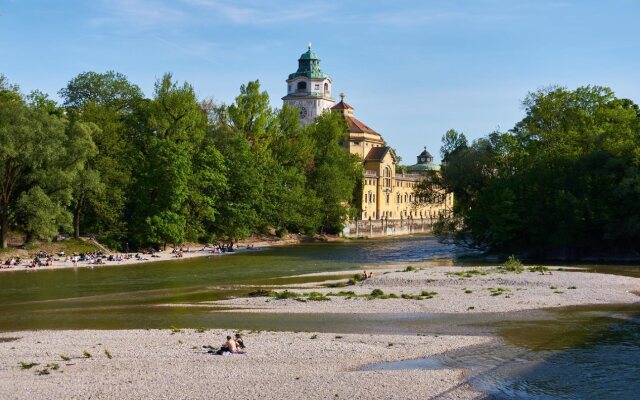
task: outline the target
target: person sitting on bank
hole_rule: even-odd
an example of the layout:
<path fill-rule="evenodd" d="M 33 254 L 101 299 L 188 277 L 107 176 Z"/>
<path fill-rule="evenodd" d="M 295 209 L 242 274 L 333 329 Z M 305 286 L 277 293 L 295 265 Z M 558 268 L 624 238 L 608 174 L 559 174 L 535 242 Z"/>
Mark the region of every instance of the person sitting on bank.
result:
<path fill-rule="evenodd" d="M 238 344 L 236 342 L 231 336 L 227 336 L 227 340 L 226 341 L 216 353 L 216 354 L 220 355 L 237 354 L 242 354 L 243 352 L 238 348 Z"/>
<path fill-rule="evenodd" d="M 243 340 L 240 333 L 236 333 L 235 336 L 235 341 L 239 349 L 245 349 L 245 344 L 244 346 Z"/>

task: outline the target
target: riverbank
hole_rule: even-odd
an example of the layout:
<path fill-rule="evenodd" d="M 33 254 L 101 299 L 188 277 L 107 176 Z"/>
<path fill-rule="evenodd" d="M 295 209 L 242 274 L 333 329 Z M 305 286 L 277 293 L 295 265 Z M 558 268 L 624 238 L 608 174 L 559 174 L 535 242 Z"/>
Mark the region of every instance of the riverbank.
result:
<path fill-rule="evenodd" d="M 202 346 L 206 344 L 218 346 L 231 331 L 213 330 L 202 332 L 191 330 L 121 330 L 117 331 L 32 331 L 0 334 L 0 397 L 8 399 L 61 399 L 76 398 L 131 399 L 145 398 L 162 399 L 177 398 L 200 399 L 222 398 L 245 399 L 273 398 L 306 399 L 415 399 L 430 398 L 440 395 L 444 398 L 471 399 L 481 396 L 464 383 L 464 371 L 452 369 L 432 370 L 366 371 L 359 370 L 367 364 L 421 358 L 451 350 L 489 342 L 492 338 L 476 336 L 421 336 L 261 332 L 244 334 L 247 355 L 217 356 L 206 353 Z M 21 362 L 39 364 L 25 370 L 21 366 Z"/>
<path fill-rule="evenodd" d="M 284 300 L 273 297 L 260 297 L 238 298 L 213 302 L 212 304 L 248 311 L 295 313 L 456 313 L 502 312 L 588 304 L 619 304 L 640 302 L 640 278 L 554 269 L 549 273 L 526 271 L 521 273 L 505 272 L 497 267 L 424 267 L 413 269 L 375 269 L 373 277 L 349 286 L 339 287 L 328 287 L 315 284 L 293 285 L 288 289 L 295 294 Z M 345 281 L 330 282 L 335 286 L 343 285 Z M 309 296 L 312 291 L 319 294 Z"/>
<path fill-rule="evenodd" d="M 186 259 L 197 257 L 214 257 L 233 254 L 276 246 L 283 246 L 299 244 L 305 242 L 329 242 L 342 240 L 335 236 L 312 237 L 304 235 L 291 234 L 282 238 L 275 236 L 254 236 L 238 242 L 233 252 L 214 252 L 214 248 L 196 244 L 191 246 L 185 245 L 180 257 L 172 252 L 172 248 L 154 253 L 153 255 L 133 252 L 129 253 L 129 258 L 116 261 L 106 261 L 105 257 L 102 264 L 86 262 L 78 262 L 76 266 L 71 260 L 65 260 L 65 256 L 54 256 L 53 265 L 30 268 L 29 263 L 38 250 L 30 251 L 22 250 L 12 253 L 0 253 L 0 264 L 7 259 L 17 256 L 22 258 L 20 265 L 10 266 L 0 265 L 0 272 L 13 271 L 27 271 L 50 270 L 72 268 L 100 268 L 110 266 L 117 266 Z M 105 251 L 105 255 L 125 255 L 122 253 Z"/>

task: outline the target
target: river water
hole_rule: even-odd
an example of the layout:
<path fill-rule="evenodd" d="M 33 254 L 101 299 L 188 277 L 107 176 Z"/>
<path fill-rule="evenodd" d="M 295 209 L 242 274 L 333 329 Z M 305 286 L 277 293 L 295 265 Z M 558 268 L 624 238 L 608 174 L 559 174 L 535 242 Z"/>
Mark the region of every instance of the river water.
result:
<path fill-rule="evenodd" d="M 141 265 L 42 271 L 13 271 L 0 274 L 0 331 L 15 331 L 35 329 L 139 329 L 176 327 L 185 328 L 197 327 L 349 333 L 388 333 L 414 335 L 453 334 L 491 335 L 498 338 L 491 344 L 428 359 L 367 367 L 372 369 L 399 368 L 464 368 L 470 371 L 469 382 L 492 398 L 634 398 L 640 391 L 640 306 L 592 306 L 510 313 L 459 315 L 435 314 L 298 314 L 226 313 L 203 302 L 247 294 L 256 285 L 276 285 L 327 279 L 327 276 L 298 278 L 294 276 L 318 272 L 337 272 L 332 277 L 344 277 L 338 271 L 367 269 L 393 264 L 423 266 L 460 264 L 454 260 L 463 252 L 454 246 L 440 243 L 429 235 L 368 241 L 290 246 L 226 256 L 217 256 Z M 591 271 L 640 277 L 640 266 L 612 266 L 590 265 L 579 267 Z"/>

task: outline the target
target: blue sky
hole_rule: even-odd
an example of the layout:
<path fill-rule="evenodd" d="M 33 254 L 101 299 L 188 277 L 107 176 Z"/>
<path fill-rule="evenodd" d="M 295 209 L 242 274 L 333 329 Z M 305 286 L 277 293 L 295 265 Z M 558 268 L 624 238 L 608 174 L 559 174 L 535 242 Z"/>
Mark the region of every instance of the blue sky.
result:
<path fill-rule="evenodd" d="M 424 145 L 437 157 L 442 134 L 451 127 L 463 131 L 470 138 L 480 137 L 498 128 L 506 130 L 522 117 L 521 101 L 529 91 L 550 85 L 577 86 L 591 84 L 610 86 L 618 95 L 640 103 L 640 0 L 492 0 L 388 1 L 360 0 L 335 2 L 308 0 L 284 1 L 232 0 L 67 0 L 0 0 L 0 71 L 25 92 L 38 88 L 57 98 L 56 92 L 81 71 L 119 70 L 151 96 L 154 81 L 166 71 L 194 85 L 199 96 L 227 103 L 233 101 L 241 84 L 258 78 L 271 97 L 272 105 L 280 108 L 287 75 L 297 68 L 297 60 L 309 41 L 322 60 L 322 68 L 334 79 L 334 93 L 345 92 L 359 119 L 381 133 L 391 146 L 395 147 L 406 163 L 412 163 Z"/>

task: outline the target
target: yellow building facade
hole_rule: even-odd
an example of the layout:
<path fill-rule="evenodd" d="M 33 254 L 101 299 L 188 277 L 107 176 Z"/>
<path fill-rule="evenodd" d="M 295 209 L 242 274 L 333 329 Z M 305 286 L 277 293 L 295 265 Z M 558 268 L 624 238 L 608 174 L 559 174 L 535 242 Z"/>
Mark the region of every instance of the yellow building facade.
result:
<path fill-rule="evenodd" d="M 311 123 L 321 113 L 330 111 L 340 114 L 344 119 L 349 131 L 348 141 L 344 145 L 347 151 L 359 157 L 364 169 L 361 211 L 360 220 L 434 219 L 450 211 L 453 205 L 453 195 L 443 193 L 434 203 L 415 203 L 415 189 L 429 171 L 439 170 L 439 166 L 433 163 L 433 159 L 426 149 L 417 157 L 417 164 L 408 168 L 408 173 L 398 173 L 398 160 L 393 149 L 387 145 L 381 135 L 354 117 L 354 108 L 345 102 L 342 93 L 340 102 L 336 104 L 331 95 L 333 80 L 320 69 L 320 60 L 309 45 L 308 51 L 301 55 L 298 61 L 298 70 L 287 78 L 287 95 L 282 98 L 285 105 L 298 108 L 300 112 L 301 123 L 306 124 Z"/>
<path fill-rule="evenodd" d="M 359 157 L 364 169 L 361 220 L 392 219 L 435 219 L 451 210 L 453 203 L 453 195 L 443 193 L 434 203 L 417 203 L 415 197 L 415 190 L 417 186 L 425 177 L 427 171 L 438 170 L 439 166 L 435 165 L 431 156 L 425 149 L 418 157 L 416 164 L 408 168 L 408 173 L 397 173 L 398 160 L 393 149 L 388 146 L 380 134 L 369 127 L 354 117 L 354 108 L 343 101 L 345 96 L 341 95 L 341 101 L 332 108 L 332 112 L 340 113 L 344 119 L 349 131 L 348 141 L 344 144 L 350 153 Z"/>

